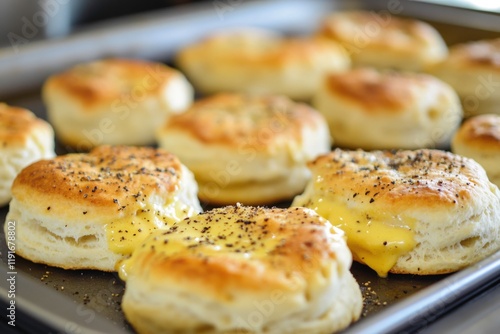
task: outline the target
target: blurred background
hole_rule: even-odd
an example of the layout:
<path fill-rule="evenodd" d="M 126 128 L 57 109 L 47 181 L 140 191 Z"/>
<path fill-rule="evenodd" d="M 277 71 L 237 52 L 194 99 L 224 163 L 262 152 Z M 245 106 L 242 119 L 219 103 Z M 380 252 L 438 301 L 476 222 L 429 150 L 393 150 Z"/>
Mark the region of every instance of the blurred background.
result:
<path fill-rule="evenodd" d="M 153 60 L 169 63 L 178 49 L 204 36 L 207 31 L 229 30 L 235 27 L 248 26 L 277 30 L 286 34 L 296 35 L 312 33 L 326 13 L 336 8 L 357 9 L 368 6 L 374 10 L 386 10 L 396 3 L 404 9 L 401 15 L 409 15 L 432 23 L 441 33 L 449 45 L 461 42 L 483 38 L 497 38 L 500 31 L 500 1 L 494 0 L 188 0 L 0 0 L 0 78 L 15 78 L 15 80 L 0 80 L 0 99 L 4 100 L 28 91 L 36 92 L 43 81 L 51 74 L 81 62 L 107 57 L 118 56 Z M 434 10 L 446 6 L 450 10 Z"/>
<path fill-rule="evenodd" d="M 146 0 L 142 1 L 132 0 L 14 0 L 0 0 L 0 47 L 10 46 L 15 39 L 25 38 L 31 41 L 47 38 L 61 37 L 82 29 L 89 25 L 110 19 L 148 12 L 200 1 L 192 0 Z"/>
<path fill-rule="evenodd" d="M 151 12 L 195 2 L 204 2 L 200 0 L 107 0 L 103 1 L 99 0 L 0 0 L 0 48 L 14 44 L 21 45 L 24 40 L 33 41 L 48 38 L 62 37 L 83 29 L 88 26 L 111 19 L 142 13 Z M 424 0 L 428 2 L 442 3 L 448 5 L 466 7 L 479 10 L 500 12 L 500 1 L 494 0 Z M 252 2 L 249 0 L 204 0 L 211 3 L 213 7 L 222 6 L 230 6 L 245 2 Z"/>

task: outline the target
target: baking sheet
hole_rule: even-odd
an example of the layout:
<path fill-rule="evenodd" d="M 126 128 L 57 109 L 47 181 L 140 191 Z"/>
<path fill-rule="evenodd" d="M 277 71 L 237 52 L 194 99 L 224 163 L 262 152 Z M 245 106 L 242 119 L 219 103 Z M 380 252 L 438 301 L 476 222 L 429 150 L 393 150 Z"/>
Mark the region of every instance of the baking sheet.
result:
<path fill-rule="evenodd" d="M 330 11 L 361 8 L 379 11 L 388 9 L 395 0 L 381 1 L 239 1 L 226 2 L 232 7 L 224 12 L 218 11 L 213 2 L 172 9 L 162 12 L 138 16 L 132 21 L 118 20 L 63 39 L 47 41 L 30 45 L 22 52 L 15 53 L 11 50 L 0 50 L 0 90 L 0 98 L 11 104 L 28 108 L 41 117 L 45 117 L 45 111 L 40 99 L 39 88 L 47 76 L 76 63 L 106 56 L 138 57 L 167 62 L 178 48 L 201 37 L 209 31 L 245 25 L 277 29 L 289 33 L 309 33 L 314 30 L 321 18 Z M 352 271 L 362 290 L 364 298 L 363 318 L 345 332 L 388 333 L 409 330 L 432 313 L 435 317 L 454 304 L 469 298 L 472 294 L 495 283 L 500 274 L 500 260 L 497 254 L 482 263 L 454 275 L 434 276 L 391 275 L 384 279 L 380 278 L 371 270 L 360 264 L 353 264 Z M 67 332 L 84 332 L 85 326 L 98 324 L 112 328 L 118 332 L 132 332 L 131 328 L 124 319 L 120 307 L 124 286 L 116 274 L 93 271 L 69 271 L 38 264 L 16 257 L 15 269 L 26 288 L 19 286 L 17 292 L 33 313 L 52 320 L 51 326 Z M 498 16 L 493 14 L 440 6 L 419 2 L 397 1 L 402 7 L 401 15 L 428 20 L 440 31 L 447 42 L 451 44 L 473 39 L 499 37 L 500 25 Z M 2 240 L 1 249 L 2 268 L 7 276 L 7 246 Z M 49 297 L 41 301 L 47 305 L 46 309 L 40 307 L 32 297 L 43 290 Z M 50 301 L 50 296 L 65 296 L 57 305 Z M 5 221 L 6 207 L 0 210 L 0 221 Z M 62 154 L 69 151 L 58 144 L 57 153 Z M 71 314 L 64 317 L 56 317 L 69 308 Z M 2 279 L 0 287 L 5 288 L 6 280 Z M 2 230 L 0 238 L 5 241 Z M 5 302 L 4 290 L 1 299 Z"/>

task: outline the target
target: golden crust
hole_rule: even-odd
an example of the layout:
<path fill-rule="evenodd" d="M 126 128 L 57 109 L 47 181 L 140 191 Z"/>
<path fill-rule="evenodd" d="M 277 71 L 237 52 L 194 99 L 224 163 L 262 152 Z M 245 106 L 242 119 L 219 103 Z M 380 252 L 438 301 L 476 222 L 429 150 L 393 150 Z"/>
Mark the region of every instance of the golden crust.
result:
<path fill-rule="evenodd" d="M 496 72 L 500 72 L 500 38 L 497 39 L 476 41 L 467 43 L 458 44 L 451 47 L 449 55 L 445 62 L 449 66 L 456 66 L 457 70 L 465 68 L 472 69 L 483 69 Z"/>
<path fill-rule="evenodd" d="M 30 111 L 26 109 L 18 107 L 10 106 L 0 102 L 0 148 L 15 147 L 20 147 L 24 146 L 29 138 L 31 138 L 34 131 L 40 131 L 53 138 L 53 132 L 51 126 L 46 122 L 38 118 Z"/>
<path fill-rule="evenodd" d="M 481 115 L 469 118 L 464 122 L 455 135 L 453 142 L 454 146 L 459 145 L 465 145 L 471 148 L 475 148 L 479 150 L 492 151 L 500 152 L 500 115 L 486 114 L 488 115 Z"/>
<path fill-rule="evenodd" d="M 358 202 L 379 207 L 385 207 L 394 209 L 418 206 L 422 208 L 439 208 L 443 209 L 455 207 L 458 202 L 466 203 L 474 198 L 477 185 L 484 184 L 485 174 L 476 163 L 471 160 L 445 151 L 425 149 L 418 150 L 380 151 L 369 152 L 361 151 L 348 151 L 337 149 L 326 155 L 322 156 L 311 162 L 309 166 L 315 175 L 321 175 L 324 186 L 333 194 L 355 198 Z"/>
<path fill-rule="evenodd" d="M 86 154 L 70 154 L 36 162 L 20 172 L 14 181 L 12 189 L 13 196 L 33 209 L 48 215 L 55 215 L 60 217 L 73 216 L 75 211 L 85 216 L 85 218 L 134 214 L 139 209 L 137 203 L 154 194 L 170 193 L 174 191 L 178 185 L 181 171 L 181 164 L 175 156 L 160 149 L 118 146 L 101 146 Z M 68 210 L 69 206 L 76 210 Z"/>
<path fill-rule="evenodd" d="M 241 148 L 244 144 L 246 149 L 253 148 L 266 150 L 278 143 L 300 140 L 302 129 L 306 126 L 316 127 L 318 123 L 324 122 L 322 116 L 306 104 L 296 103 L 283 96 L 256 96 L 221 93 L 195 102 L 186 112 L 171 117 L 160 131 L 166 133 L 170 131 L 181 131 L 187 133 L 201 143 L 208 145 L 214 144 L 229 147 Z"/>
<path fill-rule="evenodd" d="M 87 108 L 82 109 L 88 112 L 99 110 L 93 107 L 103 104 L 107 105 L 115 101 L 126 100 L 134 100 L 134 94 L 140 94 L 141 99 L 148 95 L 159 95 L 173 76 L 178 75 L 177 71 L 159 63 L 138 60 L 111 58 L 77 65 L 62 73 L 51 76 L 44 85 L 43 92 L 52 91 L 63 92 Z"/>
<path fill-rule="evenodd" d="M 342 240 L 342 233 L 338 230 L 334 230 L 330 224 L 311 210 L 300 208 L 287 209 L 251 207 L 237 205 L 214 209 L 183 220 L 165 232 L 157 233 L 149 238 L 123 266 L 126 276 L 133 275 L 149 282 L 175 282 L 176 285 L 189 286 L 191 291 L 203 290 L 199 292 L 221 301 L 229 301 L 234 291 L 248 293 L 278 289 L 284 292 L 291 292 L 300 287 L 317 273 L 325 263 L 330 263 L 344 254 L 338 254 L 332 244 L 331 233 L 341 233 L 337 236 Z"/>
<path fill-rule="evenodd" d="M 324 74 L 343 70 L 349 67 L 350 59 L 343 47 L 336 42 L 323 38 L 284 37 L 267 30 L 242 29 L 226 33 L 218 33 L 186 47 L 177 54 L 176 63 L 199 91 L 205 94 L 224 92 L 237 92 L 257 94 L 282 94 L 301 101 L 310 99 L 319 85 Z"/>
<path fill-rule="evenodd" d="M 438 80 L 428 75 L 420 74 L 407 74 L 395 72 L 386 72 L 382 73 L 370 68 L 361 68 L 342 73 L 330 74 L 326 79 L 326 87 L 331 94 L 345 100 L 363 107 L 363 111 L 367 113 L 401 113 L 407 111 L 420 97 L 415 94 L 415 87 L 424 87 L 429 84 L 436 85 L 442 84 Z"/>
<path fill-rule="evenodd" d="M 253 31 L 244 31 L 240 33 L 230 34 L 218 34 L 207 37 L 199 43 L 190 46 L 180 51 L 177 57 L 177 61 L 181 66 L 185 66 L 190 62 L 199 57 L 205 57 L 225 65 L 232 64 L 236 64 L 239 66 L 248 66 L 263 69 L 271 69 L 280 68 L 290 64 L 303 63 L 308 64 L 313 67 L 314 66 L 311 62 L 317 54 L 328 53 L 336 53 L 342 55 L 346 52 L 342 47 L 324 38 L 297 38 L 295 37 L 283 38 L 270 33 L 253 33 Z"/>
<path fill-rule="evenodd" d="M 384 17 L 374 12 L 356 11 L 342 12 L 333 14 L 324 20 L 320 29 L 319 34 L 339 42 L 349 50 L 357 46 L 354 39 L 357 32 L 365 33 L 368 37 L 358 46 L 368 49 L 391 50 L 405 54 L 412 54 L 419 51 L 420 47 L 426 47 L 436 43 L 436 31 L 427 23 L 417 20 L 405 18 L 400 18 L 393 16 Z"/>

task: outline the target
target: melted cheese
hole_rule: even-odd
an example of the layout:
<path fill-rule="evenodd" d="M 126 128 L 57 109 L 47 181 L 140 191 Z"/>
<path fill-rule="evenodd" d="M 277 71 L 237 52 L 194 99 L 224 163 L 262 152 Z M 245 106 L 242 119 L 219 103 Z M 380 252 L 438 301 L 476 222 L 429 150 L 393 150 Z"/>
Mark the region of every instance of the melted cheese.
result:
<path fill-rule="evenodd" d="M 139 253 L 145 249 L 154 249 L 155 253 L 160 254 L 164 257 L 190 255 L 200 255 L 207 257 L 224 254 L 224 256 L 251 259 L 260 259 L 265 257 L 287 238 L 288 232 L 292 233 L 293 229 L 284 229 L 278 224 L 268 223 L 260 223 L 250 220 L 246 220 L 236 214 L 217 215 L 217 218 L 208 213 L 193 216 L 188 220 L 180 221 L 161 234 L 155 234 L 154 238 L 147 239 L 148 248 L 139 248 L 133 257 L 121 264 L 118 271 L 121 278 L 125 281 L 130 267 L 134 265 L 135 258 L 140 258 Z M 276 237 L 278 232 L 281 237 Z"/>
<path fill-rule="evenodd" d="M 414 220 L 377 211 L 357 212 L 346 207 L 345 205 L 334 200 L 316 197 L 308 202 L 308 207 L 314 210 L 321 216 L 328 220 L 335 226 L 343 230 L 347 237 L 347 242 L 355 260 L 367 265 L 376 271 L 379 276 L 386 277 L 389 271 L 396 263 L 399 257 L 407 253 L 413 249 L 416 244 L 413 231 Z"/>
<path fill-rule="evenodd" d="M 173 198 L 165 207 L 156 208 L 152 205 L 145 205 L 143 209 L 138 210 L 135 216 L 128 216 L 113 220 L 106 225 L 106 235 L 109 249 L 114 252 L 125 255 L 130 255 L 136 247 L 142 243 L 145 239 L 153 230 L 165 228 L 185 218 L 194 214 L 194 209 Z"/>

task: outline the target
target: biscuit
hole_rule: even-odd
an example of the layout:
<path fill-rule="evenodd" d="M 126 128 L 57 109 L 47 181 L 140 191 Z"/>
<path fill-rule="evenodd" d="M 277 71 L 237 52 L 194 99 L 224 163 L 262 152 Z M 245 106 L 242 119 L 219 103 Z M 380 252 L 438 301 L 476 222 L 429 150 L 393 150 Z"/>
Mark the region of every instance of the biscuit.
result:
<path fill-rule="evenodd" d="M 309 164 L 313 174 L 312 180 L 303 194 L 295 198 L 292 206 L 304 206 L 315 210 L 335 226 L 343 229 L 347 236 L 347 241 L 355 260 L 366 264 L 384 278 L 388 273 L 426 275 L 442 274 L 457 271 L 494 253 L 500 249 L 500 190 L 489 181 L 483 168 L 473 160 L 444 151 L 424 149 L 411 151 L 407 150 L 366 152 L 361 150 L 347 151 L 337 149 Z"/>
<path fill-rule="evenodd" d="M 12 188 L 13 198 L 6 220 L 16 222 L 16 254 L 35 262 L 68 269 L 95 269 L 113 272 L 117 263 L 128 256 L 134 249 L 152 230 L 164 228 L 186 217 L 202 211 L 196 196 L 197 187 L 194 178 L 187 168 L 182 165 L 175 156 L 160 149 L 118 146 L 101 146 L 88 153 L 70 154 L 36 162 L 22 170 L 15 179 Z"/>
<path fill-rule="evenodd" d="M 387 149 L 448 148 L 452 136 L 460 124 L 463 113 L 457 94 L 449 85 L 436 78 L 429 75 L 412 73 L 382 72 L 367 68 L 359 68 L 341 73 L 328 75 L 312 101 L 312 105 L 326 117 L 335 145 L 346 148 L 359 148 L 367 150 L 378 149 Z"/>
<path fill-rule="evenodd" d="M 353 66 L 372 67 L 382 69 L 386 68 L 409 71 L 420 71 L 431 65 L 440 61 L 446 57 L 448 51 L 445 42 L 437 30 L 430 25 L 422 21 L 394 16 L 388 13 L 384 15 L 380 13 L 364 11 L 345 11 L 331 14 L 324 19 L 318 31 L 318 35 L 334 40 L 346 48 L 352 60 Z"/>
<path fill-rule="evenodd" d="M 473 159 L 481 165 L 485 169 L 490 181 L 500 187 L 500 115 L 486 114 L 472 117 L 464 122 L 454 136 L 452 143 L 451 148 L 454 153 L 468 157 Z"/>
<path fill-rule="evenodd" d="M 350 60 L 344 49 L 336 43 L 322 38 L 289 37 L 285 38 L 270 31 L 261 30 L 243 29 L 228 33 L 219 33 L 211 35 L 201 41 L 185 47 L 177 54 L 176 63 L 192 82 L 196 89 L 204 94 L 211 94 L 223 92 L 233 92 L 257 94 L 281 94 L 297 100 L 307 100 L 313 95 L 325 73 L 341 71 L 347 69 L 350 65 Z"/>
<path fill-rule="evenodd" d="M 193 99 L 193 89 L 184 76 L 178 71 L 159 63 L 128 59 L 105 59 L 77 65 L 64 72 L 50 76 L 43 86 L 42 96 L 47 109 L 48 120 L 54 127 L 58 140 L 63 144 L 79 151 L 84 151 L 100 145 L 146 145 L 155 143 L 154 132 L 170 115 L 181 112 L 190 105 Z"/>
<path fill-rule="evenodd" d="M 418 20 L 399 17 L 388 14 L 384 15 L 380 13 L 364 11 L 344 11 L 330 14 L 322 22 L 316 35 L 328 38 L 341 44 L 348 52 L 352 60 L 352 65 L 356 67 L 374 67 L 380 69 L 394 69 L 408 71 L 421 71 L 445 58 L 448 53 L 448 47 L 437 30 L 426 22 Z"/>
<path fill-rule="evenodd" d="M 6 205 L 11 199 L 11 185 L 16 176 L 23 168 L 40 159 L 51 158 L 55 155 L 54 148 L 54 133 L 52 127 L 46 122 L 38 118 L 29 110 L 0 103 L 0 206 Z"/>
<path fill-rule="evenodd" d="M 126 283 L 122 306 L 126 318 L 139 333 L 301 333 L 331 333 L 342 329 L 361 316 L 362 300 L 360 289 L 350 272 L 352 258 L 342 232 L 310 210 L 302 208 L 288 209 L 248 207 L 236 205 L 211 210 L 184 220 L 165 231 L 155 231 L 121 267 L 119 273 Z"/>
<path fill-rule="evenodd" d="M 200 188 L 199 198 L 203 201 L 215 204 L 233 204 L 240 202 L 247 204 L 268 204 L 292 198 L 303 190 L 310 175 L 305 163 L 323 153 L 330 151 L 330 138 L 327 125 L 321 114 L 305 104 L 297 103 L 283 96 L 254 96 L 228 93 L 214 95 L 197 101 L 184 113 L 171 117 L 157 133 L 159 146 L 177 155 L 182 162 L 194 173 Z"/>
<path fill-rule="evenodd" d="M 449 56 L 444 60 L 429 69 L 430 72 L 451 85 L 457 91 L 461 98 L 466 117 L 481 114 L 500 114 L 500 38 L 488 40 L 482 40 L 454 45 L 450 48 Z"/>

